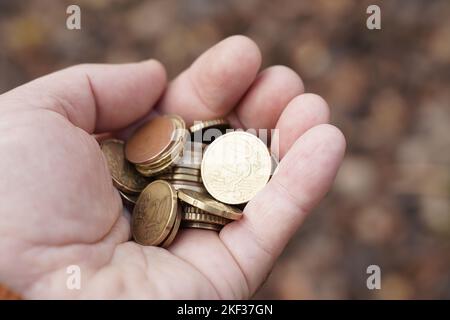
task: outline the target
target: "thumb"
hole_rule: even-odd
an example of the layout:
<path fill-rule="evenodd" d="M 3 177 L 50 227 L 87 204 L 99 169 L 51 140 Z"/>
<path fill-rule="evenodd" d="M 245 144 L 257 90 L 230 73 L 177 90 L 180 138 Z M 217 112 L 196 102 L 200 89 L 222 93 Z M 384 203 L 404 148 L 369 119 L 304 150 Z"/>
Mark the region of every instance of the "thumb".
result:
<path fill-rule="evenodd" d="M 90 133 L 97 132 L 114 131 L 125 127 L 149 112 L 161 95 L 166 85 L 166 73 L 164 67 L 154 59 L 142 62 L 116 65 L 88 64 L 77 65 L 39 78 L 6 93 L 0 97 L 3 111 L 11 105 L 15 108 L 32 109 L 45 109 L 59 113 L 65 117 L 75 125 Z"/>

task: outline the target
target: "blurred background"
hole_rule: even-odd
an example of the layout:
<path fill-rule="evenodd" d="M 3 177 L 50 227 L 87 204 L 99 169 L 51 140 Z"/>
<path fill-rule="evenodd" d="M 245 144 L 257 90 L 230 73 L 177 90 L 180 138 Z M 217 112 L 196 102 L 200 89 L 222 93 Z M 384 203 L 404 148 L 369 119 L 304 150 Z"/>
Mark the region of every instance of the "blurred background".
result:
<path fill-rule="evenodd" d="M 293 239 L 256 298 L 292 299 L 337 298 L 377 299 L 450 298 L 450 0 L 400 0 L 384 1 L 368 0 L 264 1 L 160 0 L 152 1 L 130 0 L 14 1 L 0 0 L 0 93 L 42 75 L 70 65 L 86 62 L 116 63 L 155 58 L 164 62 L 171 78 L 188 66 L 201 52 L 229 35 L 244 34 L 255 40 L 263 53 L 263 65 L 284 64 L 297 71 L 303 79 L 307 90 L 323 96 L 331 107 L 333 123 L 342 129 L 348 141 L 348 152 L 333 189 Z M 82 31 L 66 30 L 66 9 L 69 4 L 79 4 L 82 14 Z M 371 3 L 381 6 L 382 30 L 366 29 L 366 9 Z M 368 290 L 366 286 L 366 268 L 372 264 L 380 265 L 382 277 L 381 290 Z"/>

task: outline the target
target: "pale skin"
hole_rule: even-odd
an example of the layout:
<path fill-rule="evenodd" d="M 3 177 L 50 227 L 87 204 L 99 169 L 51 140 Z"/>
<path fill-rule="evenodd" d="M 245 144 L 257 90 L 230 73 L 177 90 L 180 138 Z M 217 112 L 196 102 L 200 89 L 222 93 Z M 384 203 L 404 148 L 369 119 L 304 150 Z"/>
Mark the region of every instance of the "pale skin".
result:
<path fill-rule="evenodd" d="M 329 124 L 329 107 L 320 96 L 305 93 L 301 78 L 288 67 L 274 66 L 260 71 L 261 54 L 254 42 L 244 36 L 233 36 L 222 41 L 204 53 L 187 69 L 168 84 L 163 66 L 155 60 L 119 65 L 80 65 L 47 75 L 10 91 L 0 96 L 0 195 L 0 281 L 27 298 L 130 298 L 249 299 L 262 284 L 288 241 L 330 188 L 344 154 L 346 140 L 337 128 Z M 169 248 L 145 247 L 130 241 L 129 218 L 113 185 L 104 159 L 93 133 L 116 131 L 130 132 L 133 124 L 153 111 L 180 114 L 189 123 L 194 120 L 227 117 L 237 128 L 279 128 L 279 137 L 272 147 L 280 150 L 281 161 L 278 172 L 245 208 L 243 219 L 228 225 L 219 233 L 200 230 L 183 230 Z M 68 290 L 66 267 L 77 264 L 81 269 L 81 290 Z"/>

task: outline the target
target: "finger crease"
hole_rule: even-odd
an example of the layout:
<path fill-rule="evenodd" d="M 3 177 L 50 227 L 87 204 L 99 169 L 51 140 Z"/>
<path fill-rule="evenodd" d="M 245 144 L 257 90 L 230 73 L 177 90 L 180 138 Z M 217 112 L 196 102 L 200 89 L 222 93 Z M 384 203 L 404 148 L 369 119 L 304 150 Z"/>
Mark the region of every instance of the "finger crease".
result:
<path fill-rule="evenodd" d="M 199 101 L 202 107 L 212 114 L 213 116 L 217 116 L 218 115 L 216 111 L 212 109 L 205 99 L 204 98 L 196 84 L 196 83 L 192 78 L 191 74 L 188 72 L 187 71 L 187 76 L 189 80 L 189 82 L 195 95 Z"/>
<path fill-rule="evenodd" d="M 250 295 L 250 282 L 244 270 L 233 253 L 222 239 L 220 235 L 222 234 L 220 233 L 219 232 L 219 237 L 225 249 L 230 255 L 234 262 L 237 266 L 241 273 L 244 279 L 245 284 L 247 293 L 247 295 Z"/>
<path fill-rule="evenodd" d="M 310 208 L 299 201 L 295 195 L 291 193 L 291 191 L 283 184 L 275 178 L 270 181 L 270 182 L 281 195 L 285 194 L 289 199 L 290 200 L 289 202 L 293 204 L 297 210 L 298 211 L 300 211 L 302 215 L 306 215 L 306 213 L 310 211 Z"/>

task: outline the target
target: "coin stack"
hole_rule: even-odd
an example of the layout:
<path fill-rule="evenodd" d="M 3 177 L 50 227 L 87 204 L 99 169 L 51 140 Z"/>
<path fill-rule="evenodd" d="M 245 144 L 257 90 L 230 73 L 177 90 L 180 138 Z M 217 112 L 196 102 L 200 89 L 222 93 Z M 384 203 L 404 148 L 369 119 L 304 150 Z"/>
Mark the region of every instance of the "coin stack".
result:
<path fill-rule="evenodd" d="M 202 182 L 200 167 L 201 167 L 202 156 L 207 144 L 196 142 L 186 141 L 181 158 L 174 161 L 172 166 L 165 171 L 154 177 L 170 182 L 175 189 L 187 189 L 199 192 L 207 192 Z"/>
<path fill-rule="evenodd" d="M 226 133 L 230 128 L 229 123 L 223 119 L 196 122 L 187 131 L 183 119 L 174 115 L 156 117 L 142 126 L 125 143 L 119 140 L 111 139 L 102 142 L 101 147 L 107 161 L 114 184 L 119 191 L 125 204 L 133 210 L 131 226 L 133 237 L 139 244 L 167 247 L 171 244 L 180 228 L 190 228 L 220 231 L 223 226 L 242 217 L 241 206 L 245 205 L 269 180 L 272 169 L 272 159 L 266 145 L 254 135 L 240 131 Z"/>
<path fill-rule="evenodd" d="M 126 142 L 125 153 L 126 157 L 131 163 L 135 164 L 136 170 L 143 175 L 149 177 L 154 176 L 163 172 L 172 166 L 175 161 L 180 158 L 187 138 L 186 126 L 184 121 L 180 116 L 171 115 L 169 116 L 157 117 L 138 129 L 132 137 Z"/>

